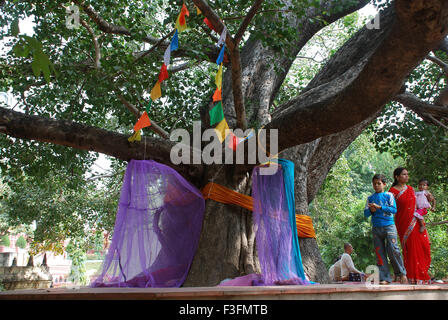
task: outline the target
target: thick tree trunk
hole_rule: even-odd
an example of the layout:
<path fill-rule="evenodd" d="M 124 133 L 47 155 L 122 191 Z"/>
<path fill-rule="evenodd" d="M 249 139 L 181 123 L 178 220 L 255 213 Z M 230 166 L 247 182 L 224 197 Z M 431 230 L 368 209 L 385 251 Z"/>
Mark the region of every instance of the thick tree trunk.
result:
<path fill-rule="evenodd" d="M 232 206 L 219 204 L 209 199 L 207 203 L 202 235 L 197 253 L 188 277 L 185 286 L 214 285 L 226 278 L 231 278 L 256 271 L 260 271 L 255 253 L 256 252 L 251 213 L 246 210 Z M 288 72 L 276 72 L 275 65 L 281 65 L 285 71 L 289 69 L 297 54 L 313 35 L 324 26 L 321 22 L 310 22 L 309 18 L 320 15 L 322 10 L 331 11 L 332 2 L 328 0 L 320 10 L 310 9 L 307 16 L 301 20 L 289 16 L 288 20 L 300 27 L 299 34 L 297 40 L 291 47 L 292 53 L 288 56 L 279 57 L 271 48 L 264 47 L 259 40 L 250 39 L 245 46 L 241 54 L 243 73 L 243 90 L 248 118 L 250 125 L 263 125 L 271 121 L 271 117 L 268 111 L 273 99 Z M 295 161 L 295 195 L 297 213 L 308 214 L 308 196 L 307 187 L 309 163 L 314 153 L 318 148 L 320 139 L 310 143 L 292 148 L 284 152 L 281 157 Z M 311 280 L 323 283 L 328 282 L 328 275 L 315 239 L 299 239 L 303 263 L 305 271 Z M 236 123 L 236 115 L 234 111 L 232 98 L 231 73 L 227 72 L 224 76 L 223 104 L 225 109 L 226 120 L 232 128 Z M 249 180 L 245 174 L 234 176 L 222 172 L 214 181 L 222 184 L 234 190 L 241 190 L 242 186 L 246 192 L 250 189 Z M 336 14 L 327 17 L 327 22 L 332 22 L 343 16 L 360 8 L 369 1 L 358 1 L 357 3 Z M 333 164 L 345 148 L 343 147 L 336 150 L 328 150 L 334 159 Z M 325 178 L 332 165 L 321 169 L 321 176 Z M 220 169 L 209 169 L 208 179 Z M 324 180 L 315 181 L 319 186 Z M 205 275 L 203 270 L 209 270 Z M 317 192 L 318 188 L 312 191 Z"/>
<path fill-rule="evenodd" d="M 235 205 L 225 205 L 212 200 L 207 200 L 201 236 L 198 249 L 184 286 L 193 286 L 216 285 L 222 280 L 260 271 L 258 260 L 256 253 L 255 236 L 252 219 L 252 212 Z M 251 188 L 250 174 L 233 175 L 233 166 L 220 165 L 207 168 L 206 180 L 214 182 L 244 194 L 250 194 Z"/>
<path fill-rule="evenodd" d="M 193 286 L 216 285 L 221 281 L 227 278 L 232 278 L 255 272 L 261 272 L 256 251 L 256 240 L 253 227 L 252 212 L 234 205 L 225 205 L 212 200 L 207 200 L 202 232 L 198 249 L 188 276 L 183 286 Z M 294 181 L 296 213 L 310 215 L 309 204 L 314 198 L 332 166 L 347 147 L 368 125 L 378 115 L 376 114 L 356 126 L 337 134 L 321 138 L 306 144 L 290 148 L 281 153 L 280 157 L 293 161 L 295 165 L 295 174 Z M 299 243 L 304 270 L 311 280 L 320 283 L 329 283 L 327 267 L 322 260 L 316 238 L 299 238 Z M 212 166 L 207 168 L 206 181 L 213 181 L 244 194 L 250 194 L 251 188 L 251 181 L 249 173 L 235 175 L 233 166 Z"/>

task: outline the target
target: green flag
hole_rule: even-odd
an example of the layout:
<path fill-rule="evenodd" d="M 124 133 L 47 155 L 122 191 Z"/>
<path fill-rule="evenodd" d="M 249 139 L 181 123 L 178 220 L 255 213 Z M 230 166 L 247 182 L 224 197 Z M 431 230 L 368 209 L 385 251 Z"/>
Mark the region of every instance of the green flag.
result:
<path fill-rule="evenodd" d="M 217 123 L 221 122 L 224 118 L 224 115 L 222 107 L 222 102 L 220 101 L 209 111 L 210 119 L 210 125 L 212 126 Z"/>
<path fill-rule="evenodd" d="M 146 109 L 147 114 L 149 115 L 150 113 L 150 108 L 152 103 L 152 99 L 150 99 L 148 104 L 145 109 Z"/>

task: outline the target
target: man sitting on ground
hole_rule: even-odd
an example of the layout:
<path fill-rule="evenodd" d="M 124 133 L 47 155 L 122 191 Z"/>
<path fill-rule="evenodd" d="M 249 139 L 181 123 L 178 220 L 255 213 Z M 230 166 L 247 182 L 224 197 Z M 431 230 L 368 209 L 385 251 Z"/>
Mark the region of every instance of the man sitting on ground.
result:
<path fill-rule="evenodd" d="M 330 268 L 329 274 L 332 281 L 362 281 L 363 277 L 365 276 L 363 272 L 360 271 L 356 268 L 350 255 L 351 255 L 353 251 L 353 246 L 349 243 L 344 243 L 344 252 L 339 260 L 333 265 Z"/>

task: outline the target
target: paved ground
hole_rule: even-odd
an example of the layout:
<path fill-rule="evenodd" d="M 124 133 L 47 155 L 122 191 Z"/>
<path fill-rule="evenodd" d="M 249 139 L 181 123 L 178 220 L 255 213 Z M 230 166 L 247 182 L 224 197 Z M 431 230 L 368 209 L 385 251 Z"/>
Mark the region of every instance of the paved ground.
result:
<path fill-rule="evenodd" d="M 254 300 L 258 299 L 269 300 L 288 300 L 292 299 L 303 300 L 343 300 L 347 299 L 404 300 L 448 300 L 448 284 L 414 285 L 397 284 L 374 286 L 368 286 L 361 284 L 346 283 L 342 284 L 308 285 L 304 286 L 276 286 L 254 287 L 205 287 L 171 288 L 96 288 L 81 287 L 74 289 L 60 288 L 29 290 L 17 290 L 0 292 L 0 300 L 92 300 L 96 299 L 107 300 L 113 299 L 126 300 L 199 300 L 203 299 L 210 300 Z"/>

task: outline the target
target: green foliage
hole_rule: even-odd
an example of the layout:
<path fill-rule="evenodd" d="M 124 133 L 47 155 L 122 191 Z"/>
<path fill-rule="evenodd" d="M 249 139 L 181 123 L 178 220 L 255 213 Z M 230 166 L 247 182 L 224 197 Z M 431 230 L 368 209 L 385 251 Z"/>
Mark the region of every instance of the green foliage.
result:
<path fill-rule="evenodd" d="M 343 246 L 344 242 L 350 242 L 355 250 L 352 256 L 356 266 L 360 270 L 365 270 L 367 266 L 376 263 L 373 245 L 370 220 L 366 219 L 363 213 L 367 196 L 374 193 L 371 182 L 372 176 L 376 173 L 383 173 L 390 177 L 393 170 L 402 159 L 393 159 L 389 153 L 380 153 L 376 151 L 373 144 L 369 143 L 371 133 L 367 132 L 359 136 L 344 152 L 332 168 L 318 194 L 310 206 L 318 242 L 322 257 L 328 268 L 333 264 L 335 259 L 343 253 Z"/>
<path fill-rule="evenodd" d="M 357 11 L 340 19 L 324 28 L 320 31 L 302 48 L 290 69 L 287 76 L 280 89 L 278 94 L 275 99 L 273 108 L 286 102 L 297 96 L 308 84 L 317 73 L 340 47 L 358 30 L 366 23 L 362 19 Z"/>
<path fill-rule="evenodd" d="M 85 265 L 87 258 L 86 250 L 87 250 L 86 242 L 80 238 L 76 240 L 72 240 L 67 246 L 66 250 L 68 254 L 70 259 L 72 260 L 72 264 L 70 274 L 68 280 L 77 285 L 87 285 L 88 281 L 86 273 L 86 269 Z"/>
<path fill-rule="evenodd" d="M 8 235 L 3 235 L 0 240 L 0 245 L 7 247 L 11 246 L 10 245 L 9 235 L 8 237 Z"/>
<path fill-rule="evenodd" d="M 389 151 L 392 155 L 404 158 L 403 165 L 408 169 L 410 178 L 409 184 L 416 188 L 419 179 L 426 178 L 430 183 L 430 190 L 437 200 L 437 208 L 435 212 L 430 212 L 424 217 L 427 223 L 443 221 L 448 220 L 448 157 L 448 132 L 442 128 L 427 124 L 413 112 L 403 108 L 397 103 L 389 103 L 379 118 L 369 129 L 373 134 L 372 141 L 375 145 L 376 149 L 382 152 Z M 406 84 L 407 90 L 423 100 L 432 103 L 439 91 L 445 87 L 446 81 L 443 76 L 443 70 L 431 62 L 423 61 L 410 75 Z M 432 257 L 431 270 L 432 274 L 437 277 L 446 277 L 448 273 L 446 254 L 448 243 L 447 224 L 434 226 L 428 225 L 428 230 L 431 242 L 431 253 Z M 443 52 L 436 52 L 437 57 L 447 62 L 448 58 Z"/>
<path fill-rule="evenodd" d="M 101 68 L 94 67 L 95 51 L 91 35 L 85 27 L 70 30 L 66 25 L 65 1 L 34 1 L 6 2 L 0 13 L 0 25 L 8 26 L 0 29 L 0 38 L 4 39 L 5 52 L 0 55 L 0 90 L 10 92 L 18 102 L 15 108 L 28 114 L 72 121 L 130 135 L 136 119 L 117 97 L 117 92 L 141 111 L 148 105 L 150 91 L 157 79 L 163 57 L 163 50 L 154 50 L 141 59 L 136 58 L 151 47 L 141 39 L 148 37 L 162 38 L 171 32 L 183 1 L 129 1 L 125 4 L 109 0 L 99 2 L 87 1 L 105 21 L 128 28 L 132 35 L 122 36 L 103 33 L 81 8 L 79 17 L 90 25 L 98 39 L 101 49 Z M 66 238 L 75 239 L 94 236 L 84 230 L 112 231 L 125 162 L 113 159 L 109 178 L 89 180 L 90 171 L 99 154 L 55 145 L 24 141 L 0 134 L 0 167 L 2 179 L 8 190 L 0 195 L 0 229 L 26 227 L 35 222 L 37 228 L 28 232 L 33 252 L 51 250 L 60 253 Z M 176 73 L 170 73 L 170 78 L 162 84 L 163 99 L 159 99 L 151 106 L 149 117 L 168 132 L 175 128 L 191 129 L 193 121 L 200 119 L 200 108 L 208 103 L 207 99 L 213 93 L 216 64 L 207 57 L 206 50 L 215 49 L 215 43 L 204 29 L 203 15 L 197 15 L 190 2 L 185 2 L 191 12 L 186 21 L 190 29 L 179 36 L 179 47 L 185 52 L 186 58 L 172 57 L 173 66 L 186 62 L 189 67 Z M 260 12 L 249 26 L 248 32 L 274 47 L 282 55 L 291 49 L 291 40 L 298 34 L 284 19 L 286 13 L 300 18 L 309 6 L 319 6 L 319 1 L 295 1 L 287 8 L 277 0 L 263 1 Z M 212 5 L 231 33 L 235 34 L 252 3 L 245 1 L 217 1 Z M 33 35 L 24 35 L 19 28 L 19 21 L 33 18 Z M 153 131 L 144 128 L 144 135 L 154 135 Z M 245 36 L 241 43 L 242 47 L 249 37 Z"/>
<path fill-rule="evenodd" d="M 27 243 L 26 239 L 22 236 L 21 236 L 17 239 L 16 244 L 16 245 L 18 248 L 25 249 L 27 245 Z"/>
<path fill-rule="evenodd" d="M 393 157 L 391 153 L 386 151 L 381 152 L 376 150 L 375 144 L 371 143 L 374 138 L 374 133 L 370 128 L 357 138 L 343 153 L 329 173 L 321 189 L 310 207 L 322 257 L 328 268 L 343 251 L 343 242 L 350 242 L 354 248 L 353 259 L 357 268 L 362 271 L 369 265 L 376 263 L 371 232 L 371 226 L 370 219 L 364 218 L 363 212 L 367 196 L 374 192 L 371 185 L 371 178 L 376 173 L 383 173 L 389 178 L 386 190 L 391 186 L 393 170 L 397 167 L 405 165 L 410 158 Z M 428 213 L 425 218 L 431 243 L 431 255 L 432 261 L 430 271 L 433 276 L 440 279 L 448 276 L 448 262 L 446 258 L 448 245 L 447 224 L 431 226 L 431 222 L 448 220 L 448 208 L 447 183 L 438 181 L 430 186 L 431 191 L 437 200 L 437 211 Z M 413 171 L 410 171 L 413 186 L 417 188 Z M 395 148 L 389 147 L 390 152 L 396 152 Z"/>

